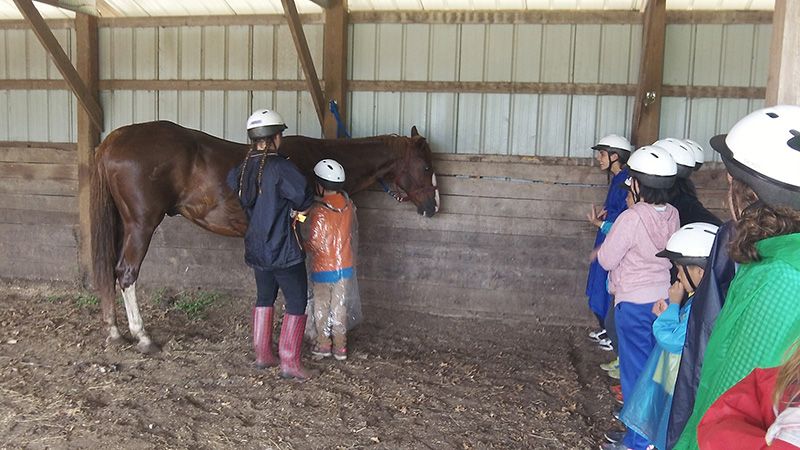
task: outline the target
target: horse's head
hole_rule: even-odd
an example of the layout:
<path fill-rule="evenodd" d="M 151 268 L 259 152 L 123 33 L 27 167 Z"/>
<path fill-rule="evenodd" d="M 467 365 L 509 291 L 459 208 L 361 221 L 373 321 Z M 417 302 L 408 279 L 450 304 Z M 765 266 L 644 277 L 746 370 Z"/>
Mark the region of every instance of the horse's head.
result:
<path fill-rule="evenodd" d="M 438 212 L 440 205 L 440 200 L 435 172 L 432 163 L 432 152 L 425 138 L 419 134 L 415 126 L 411 129 L 411 138 L 406 138 L 406 144 L 403 155 L 395 164 L 393 168 L 395 184 L 406 194 L 404 199 L 413 202 L 416 206 L 419 214 L 428 217 L 432 217 Z"/>

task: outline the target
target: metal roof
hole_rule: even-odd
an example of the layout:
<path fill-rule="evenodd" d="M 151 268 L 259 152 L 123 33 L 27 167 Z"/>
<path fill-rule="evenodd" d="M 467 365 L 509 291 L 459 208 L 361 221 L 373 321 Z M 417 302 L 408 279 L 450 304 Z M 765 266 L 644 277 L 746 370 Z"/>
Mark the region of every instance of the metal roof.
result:
<path fill-rule="evenodd" d="M 186 16 L 276 14 L 283 14 L 281 0 L 174 0 L 170 1 L 152 0 L 60 0 L 61 3 L 87 8 L 95 7 L 101 11 L 101 15 L 112 15 L 126 17 Z M 646 0 L 348 0 L 349 9 L 353 11 L 398 10 L 601 10 L 640 10 Z M 774 10 L 774 0 L 668 0 L 667 8 L 673 10 Z M 49 5 L 59 0 L 49 0 L 45 2 L 34 2 L 44 18 L 53 19 L 74 18 L 74 12 Z M 0 20 L 18 20 L 23 18 L 12 0 L 0 0 Z M 320 13 L 322 8 L 309 0 L 296 0 L 297 8 L 299 13 Z"/>

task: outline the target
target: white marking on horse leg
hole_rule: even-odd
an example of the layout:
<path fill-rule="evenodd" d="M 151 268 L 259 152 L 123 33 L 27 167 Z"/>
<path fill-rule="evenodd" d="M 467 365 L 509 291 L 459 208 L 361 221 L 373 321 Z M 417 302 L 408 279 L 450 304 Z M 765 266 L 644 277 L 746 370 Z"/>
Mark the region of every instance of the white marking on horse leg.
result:
<path fill-rule="evenodd" d="M 439 213 L 438 212 L 440 207 L 440 197 L 435 172 L 432 176 L 432 184 L 435 188 L 435 212 Z"/>
<path fill-rule="evenodd" d="M 122 290 L 123 297 L 126 309 L 130 332 L 133 337 L 139 339 L 139 345 L 149 346 L 151 342 L 144 329 L 143 321 L 138 308 L 135 289 L 135 282 L 127 288 Z"/>

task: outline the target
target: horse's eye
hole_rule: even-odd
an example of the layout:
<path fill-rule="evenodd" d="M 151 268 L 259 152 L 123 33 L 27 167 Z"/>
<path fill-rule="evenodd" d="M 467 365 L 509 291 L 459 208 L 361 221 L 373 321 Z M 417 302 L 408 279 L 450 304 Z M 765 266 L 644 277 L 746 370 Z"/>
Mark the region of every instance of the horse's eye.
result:
<path fill-rule="evenodd" d="M 425 172 L 430 171 L 430 167 L 429 166 L 425 166 L 424 169 Z"/>

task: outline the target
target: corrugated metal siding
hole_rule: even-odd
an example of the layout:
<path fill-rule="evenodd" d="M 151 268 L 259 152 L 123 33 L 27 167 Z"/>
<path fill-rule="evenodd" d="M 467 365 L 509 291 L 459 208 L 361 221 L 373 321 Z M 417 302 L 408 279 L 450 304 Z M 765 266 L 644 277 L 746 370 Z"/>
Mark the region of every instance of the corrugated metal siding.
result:
<path fill-rule="evenodd" d="M 100 28 L 100 79 L 178 80 L 302 80 L 303 76 L 288 26 L 255 25 L 251 26 L 212 26 L 141 28 Z M 289 133 L 320 137 L 321 132 L 310 96 L 305 92 L 292 91 L 270 92 L 246 91 L 105 91 L 101 93 L 105 116 L 106 132 L 129 123 L 162 119 L 169 120 L 231 140 L 246 141 L 244 125 L 253 108 L 272 108 L 280 112 L 290 127 Z M 315 65 L 322 68 L 322 25 L 312 24 L 304 28 Z"/>
<path fill-rule="evenodd" d="M 719 25 L 715 24 L 675 24 L 667 26 L 664 83 L 669 85 L 765 87 L 767 82 L 769 51 L 772 25 L 736 24 Z M 707 144 L 711 137 L 727 130 L 746 113 L 764 106 L 764 99 L 722 99 L 665 97 L 662 102 L 661 126 L 660 131 L 661 136 L 689 137 L 704 145 L 707 160 L 719 160 L 718 156 Z"/>
<path fill-rule="evenodd" d="M 348 74 L 353 80 L 380 80 L 634 84 L 638 77 L 642 26 L 617 24 L 592 25 L 536 24 L 352 24 L 350 28 Z M 590 157 L 589 147 L 599 136 L 611 133 L 629 134 L 633 108 L 631 96 L 484 93 L 350 92 L 347 123 L 354 137 L 390 133 L 407 134 L 415 124 L 437 152 Z M 287 25 L 238 25 L 124 28 L 100 28 L 100 79 L 175 80 L 299 80 L 304 79 Z M 167 119 L 236 141 L 246 140 L 242 125 L 253 108 L 272 107 L 284 114 L 292 133 L 318 136 L 322 135 L 308 92 L 198 91 L 106 91 L 101 93 L 107 132 L 133 122 Z M 764 87 L 766 83 L 771 25 L 672 24 L 667 27 L 665 78 L 666 85 Z M 0 140 L 75 142 L 77 101 L 67 90 L 35 91 L 0 91 Z M 663 98 L 661 136 L 690 137 L 702 143 L 718 132 L 728 129 L 740 115 L 763 105 L 763 100 L 687 98 Z M 62 78 L 30 30 L 0 29 L 0 77 L 11 79 L 58 79 Z M 317 69 L 322 67 L 322 25 L 310 24 L 304 26 Z M 55 29 L 55 33 L 71 57 L 75 54 L 74 29 Z M 738 67 L 745 60 L 750 67 Z"/>
<path fill-rule="evenodd" d="M 445 24 L 352 24 L 350 30 L 349 77 L 354 80 L 388 80 L 490 82 L 611 83 L 623 84 L 636 83 L 642 26 L 635 25 Z M 417 125 L 421 133 L 427 136 L 435 151 L 449 153 L 524 154 L 559 156 L 590 156 L 589 148 L 598 134 L 627 133 L 632 111 L 627 97 L 573 95 L 486 93 L 427 93 L 377 94 L 370 92 L 351 92 L 349 124 L 355 137 L 389 133 L 407 134 L 410 125 Z"/>
<path fill-rule="evenodd" d="M 641 41 L 641 25 L 498 24 L 494 25 L 456 24 L 354 24 L 350 26 L 349 77 L 354 80 L 407 81 L 520 82 L 631 84 L 637 83 Z M 634 98 L 623 96 L 481 93 L 391 93 L 351 92 L 349 122 L 354 137 L 391 133 L 407 134 L 410 126 L 415 124 L 437 152 L 591 157 L 590 146 L 601 136 L 614 132 L 629 135 Z M 771 25 L 719 25 L 668 25 L 664 79 L 667 85 L 765 87 Z M 663 98 L 661 136 L 690 137 L 702 143 L 721 130 L 727 130 L 741 115 L 764 104 L 763 100 L 690 98 Z M 745 60 L 750 67 L 738 67 Z"/>
<path fill-rule="evenodd" d="M 77 136 L 76 111 L 76 100 L 69 90 L 0 90 L 0 140 L 16 141 L 63 142 L 74 142 Z M 0 79 L 63 79 L 60 74 L 31 30 L 13 29 L 0 29 Z M 73 29 L 54 29 L 53 33 L 69 57 L 74 61 L 75 47 Z"/>

